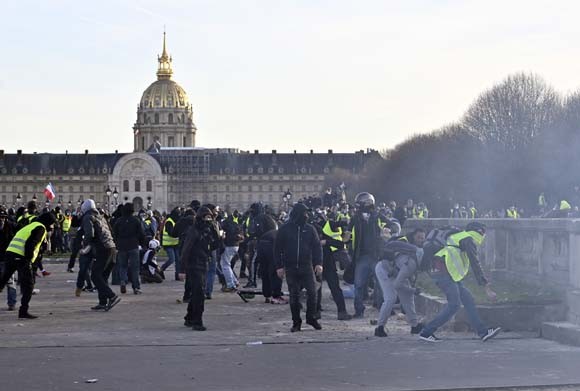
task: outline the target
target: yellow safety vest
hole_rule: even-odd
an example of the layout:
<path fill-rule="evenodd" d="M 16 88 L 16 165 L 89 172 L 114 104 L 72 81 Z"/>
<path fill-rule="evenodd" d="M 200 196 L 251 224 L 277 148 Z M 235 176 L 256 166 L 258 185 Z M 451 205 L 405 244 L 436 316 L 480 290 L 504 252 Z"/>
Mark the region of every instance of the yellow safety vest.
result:
<path fill-rule="evenodd" d="M 239 224 L 239 217 L 233 216 L 232 220 L 237 224 Z"/>
<path fill-rule="evenodd" d="M 518 217 L 517 209 L 512 211 L 513 210 L 508 209 L 507 212 L 507 216 L 508 218 L 512 218 L 517 219 Z"/>
<path fill-rule="evenodd" d="M 163 245 L 164 247 L 171 246 L 177 246 L 179 243 L 179 238 L 175 238 L 169 235 L 167 231 L 167 224 L 168 222 L 172 223 L 174 228 L 175 228 L 175 223 L 173 219 L 168 217 L 165 223 L 162 237 Z"/>
<path fill-rule="evenodd" d="M 344 220 L 348 223 L 350 220 L 350 216 L 347 214 L 343 214 L 342 212 L 338 212 L 336 216 L 336 221 L 339 221 Z"/>
<path fill-rule="evenodd" d="M 333 231 L 330 226 L 330 222 L 328 221 L 327 221 L 322 230 L 323 233 L 328 236 L 336 240 L 341 241 L 342 241 L 342 228 L 340 227 L 339 226 L 337 231 Z M 336 251 L 339 250 L 339 248 L 332 246 L 330 246 L 331 253 Z M 344 249 L 344 246 L 340 249 Z"/>
<path fill-rule="evenodd" d="M 469 209 L 470 214 L 470 218 L 475 219 L 477 216 L 477 209 L 474 207 L 473 207 Z"/>
<path fill-rule="evenodd" d="M 26 212 L 26 213 L 22 215 L 18 218 L 17 223 L 20 223 L 21 220 L 24 219 L 26 224 L 30 224 L 36 217 L 37 216 L 33 214 L 31 215 Z"/>
<path fill-rule="evenodd" d="M 65 233 L 69 232 L 71 225 L 72 221 L 72 217 L 70 216 L 65 216 L 65 218 L 62 225 L 63 232 Z"/>
<path fill-rule="evenodd" d="M 428 214 L 428 209 L 421 209 L 423 210 L 419 210 L 417 216 L 418 219 L 425 219 Z"/>
<path fill-rule="evenodd" d="M 562 200 L 560 203 L 560 210 L 567 210 L 571 209 L 571 206 L 566 200 Z"/>
<path fill-rule="evenodd" d="M 36 222 L 32 222 L 19 230 L 14 237 L 7 248 L 6 252 L 11 252 L 18 255 L 25 257 L 25 246 L 26 242 L 31 235 L 32 231 L 38 227 L 42 227 L 43 233 L 42 240 L 37 243 L 34 249 L 32 258 L 31 263 L 35 262 L 38 256 L 39 251 L 42 243 L 45 241 L 47 233 L 46 234 L 46 229 L 42 223 Z"/>
<path fill-rule="evenodd" d="M 448 273 L 455 282 L 461 281 L 468 273 L 470 265 L 469 258 L 466 253 L 460 250 L 459 245 L 460 241 L 470 236 L 475 242 L 477 246 L 481 246 L 484 239 L 483 235 L 475 231 L 463 231 L 449 236 L 447 240 L 447 245 L 436 253 L 435 256 L 441 257 L 445 259 L 445 263 Z"/>

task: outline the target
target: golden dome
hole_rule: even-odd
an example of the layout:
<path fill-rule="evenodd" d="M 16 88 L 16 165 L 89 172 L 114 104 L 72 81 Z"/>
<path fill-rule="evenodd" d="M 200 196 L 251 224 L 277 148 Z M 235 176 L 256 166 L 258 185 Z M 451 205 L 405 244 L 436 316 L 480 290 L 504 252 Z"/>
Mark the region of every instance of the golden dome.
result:
<path fill-rule="evenodd" d="M 140 106 L 142 108 L 189 108 L 189 101 L 186 93 L 182 87 L 172 80 L 168 79 L 161 79 L 163 80 L 158 80 L 151 84 L 144 92 L 141 99 Z"/>
<path fill-rule="evenodd" d="M 158 80 L 151 84 L 145 91 L 142 96 L 140 104 L 140 108 L 189 108 L 189 103 L 188 98 L 183 88 L 173 81 L 171 79 L 173 72 L 171 65 L 173 59 L 167 54 L 166 47 L 166 35 L 164 31 L 163 42 L 163 46 L 162 55 L 157 57 L 159 64 L 157 74 Z"/>

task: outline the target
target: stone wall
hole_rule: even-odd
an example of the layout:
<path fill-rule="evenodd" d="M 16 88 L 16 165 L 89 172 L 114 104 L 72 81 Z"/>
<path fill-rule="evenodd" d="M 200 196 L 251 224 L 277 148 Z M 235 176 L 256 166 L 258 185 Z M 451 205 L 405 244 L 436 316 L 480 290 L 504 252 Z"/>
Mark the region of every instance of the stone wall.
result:
<path fill-rule="evenodd" d="M 572 219 L 478 219 L 487 225 L 488 229 L 483 247 L 480 251 L 480 258 L 484 268 L 503 278 L 519 279 L 532 284 L 547 284 L 566 292 L 568 304 L 568 320 L 580 324 L 580 237 L 580 220 Z M 405 223 L 404 231 L 409 231 L 419 227 L 429 230 L 436 227 L 451 225 L 462 228 L 470 221 L 458 219 L 427 219 L 423 220 L 411 219 Z"/>

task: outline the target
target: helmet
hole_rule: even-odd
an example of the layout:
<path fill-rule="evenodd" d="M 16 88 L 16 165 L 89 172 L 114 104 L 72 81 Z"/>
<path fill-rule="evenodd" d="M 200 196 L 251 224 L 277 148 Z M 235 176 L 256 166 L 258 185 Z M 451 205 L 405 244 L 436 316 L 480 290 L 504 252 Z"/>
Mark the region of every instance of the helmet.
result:
<path fill-rule="evenodd" d="M 483 235 L 486 231 L 486 225 L 482 223 L 475 221 L 473 222 L 471 222 L 466 226 L 465 231 L 478 231 L 482 233 Z"/>
<path fill-rule="evenodd" d="M 158 248 L 160 246 L 160 242 L 158 240 L 154 239 L 153 239 L 149 241 L 148 247 L 153 250 Z"/>
<path fill-rule="evenodd" d="M 361 192 L 356 195 L 355 200 L 355 204 L 360 208 L 368 207 L 376 205 L 375 204 L 375 199 L 373 195 L 367 192 Z"/>

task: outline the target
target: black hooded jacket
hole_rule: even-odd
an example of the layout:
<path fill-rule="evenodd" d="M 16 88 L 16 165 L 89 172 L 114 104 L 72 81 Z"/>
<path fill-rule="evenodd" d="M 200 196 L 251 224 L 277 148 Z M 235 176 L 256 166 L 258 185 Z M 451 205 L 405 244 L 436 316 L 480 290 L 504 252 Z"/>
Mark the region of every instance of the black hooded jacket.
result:
<path fill-rule="evenodd" d="M 322 265 L 322 249 L 319 237 L 315 229 L 312 225 L 300 220 L 307 210 L 305 204 L 297 203 L 292 210 L 289 221 L 280 228 L 276 237 L 274 248 L 274 260 L 277 269 L 284 267 L 291 268 L 313 267 L 317 265 Z"/>
<path fill-rule="evenodd" d="M 195 223 L 189 228 L 181 252 L 180 272 L 185 272 L 185 270 L 207 270 L 208 263 L 211 257 L 212 250 L 216 248 L 219 238 L 214 226 L 214 221 L 207 222 L 202 220 L 203 216 L 210 213 L 208 208 L 201 207 L 195 219 Z"/>

